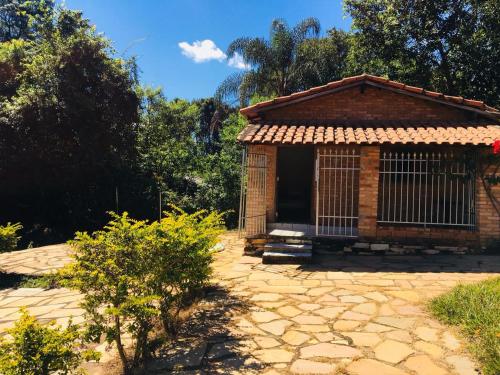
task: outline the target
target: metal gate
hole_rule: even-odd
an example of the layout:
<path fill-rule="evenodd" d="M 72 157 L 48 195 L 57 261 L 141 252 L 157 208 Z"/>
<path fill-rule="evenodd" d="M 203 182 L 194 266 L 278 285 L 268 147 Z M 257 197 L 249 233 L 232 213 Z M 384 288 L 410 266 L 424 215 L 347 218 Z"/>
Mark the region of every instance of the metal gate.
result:
<path fill-rule="evenodd" d="M 317 151 L 315 180 L 316 184 L 316 235 L 321 236 L 344 237 L 357 237 L 358 233 L 359 180 L 360 161 L 359 148 L 355 147 L 346 147 L 334 146 L 332 147 L 322 148 Z"/>
<path fill-rule="evenodd" d="M 239 213 L 239 229 L 240 237 L 244 231 L 246 236 L 252 236 L 266 233 L 266 186 L 267 164 L 267 154 L 249 153 L 244 148 L 242 161 L 241 176 L 240 208 Z"/>

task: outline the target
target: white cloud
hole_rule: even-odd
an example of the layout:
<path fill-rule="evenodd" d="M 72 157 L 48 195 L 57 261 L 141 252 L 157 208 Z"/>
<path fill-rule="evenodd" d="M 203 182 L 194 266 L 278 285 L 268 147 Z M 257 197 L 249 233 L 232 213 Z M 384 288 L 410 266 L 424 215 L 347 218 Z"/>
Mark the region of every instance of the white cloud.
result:
<path fill-rule="evenodd" d="M 219 48 L 216 45 L 211 39 L 206 39 L 201 41 L 195 41 L 191 44 L 185 41 L 177 44 L 182 49 L 182 54 L 191 59 L 198 64 L 212 60 L 216 60 L 222 63 L 228 56 Z M 234 68 L 241 69 L 250 69 L 250 65 L 245 63 L 242 56 L 236 52 L 233 56 L 227 60 L 227 65 Z"/>
<path fill-rule="evenodd" d="M 250 65 L 245 63 L 242 56 L 239 53 L 235 52 L 234 56 L 229 59 L 228 62 L 228 66 L 233 67 L 239 69 L 250 69 Z"/>
<path fill-rule="evenodd" d="M 212 40 L 207 39 L 202 41 L 196 41 L 191 44 L 187 42 L 182 42 L 178 43 L 178 44 L 182 51 L 182 54 L 191 59 L 197 63 L 200 63 L 212 60 L 217 60 L 221 62 L 226 58 L 226 54 L 220 49 L 216 45 Z"/>

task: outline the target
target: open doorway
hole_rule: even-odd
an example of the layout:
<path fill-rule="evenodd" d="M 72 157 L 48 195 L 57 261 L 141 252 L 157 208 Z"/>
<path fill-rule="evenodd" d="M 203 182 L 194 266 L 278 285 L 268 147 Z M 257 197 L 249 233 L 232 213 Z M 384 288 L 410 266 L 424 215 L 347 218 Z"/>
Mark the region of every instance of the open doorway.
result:
<path fill-rule="evenodd" d="M 311 223 L 311 218 L 312 182 L 314 167 L 314 148 L 311 146 L 287 146 L 278 148 L 277 180 L 277 221 L 284 223 Z"/>

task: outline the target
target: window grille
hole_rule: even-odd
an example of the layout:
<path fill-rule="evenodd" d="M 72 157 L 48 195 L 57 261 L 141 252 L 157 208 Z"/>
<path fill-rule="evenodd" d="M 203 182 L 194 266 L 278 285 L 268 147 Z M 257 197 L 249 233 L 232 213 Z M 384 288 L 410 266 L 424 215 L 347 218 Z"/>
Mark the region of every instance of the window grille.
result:
<path fill-rule="evenodd" d="M 453 153 L 429 152 L 383 152 L 380 161 L 378 222 L 384 223 L 432 226 L 452 226 L 473 229 L 476 223 L 475 212 L 475 171 L 471 169 L 469 165 L 474 164 L 459 160 Z"/>

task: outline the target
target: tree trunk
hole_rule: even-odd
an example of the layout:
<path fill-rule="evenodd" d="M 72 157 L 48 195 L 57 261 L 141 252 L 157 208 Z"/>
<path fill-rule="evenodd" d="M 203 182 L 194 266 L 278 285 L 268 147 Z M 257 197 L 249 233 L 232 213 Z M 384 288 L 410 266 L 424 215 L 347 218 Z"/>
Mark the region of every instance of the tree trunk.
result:
<path fill-rule="evenodd" d="M 121 324 L 119 316 L 115 316 L 115 328 L 117 332 L 115 339 L 116 344 L 120 359 L 121 360 L 124 374 L 130 374 L 130 370 L 124 349 L 121 339 Z"/>

